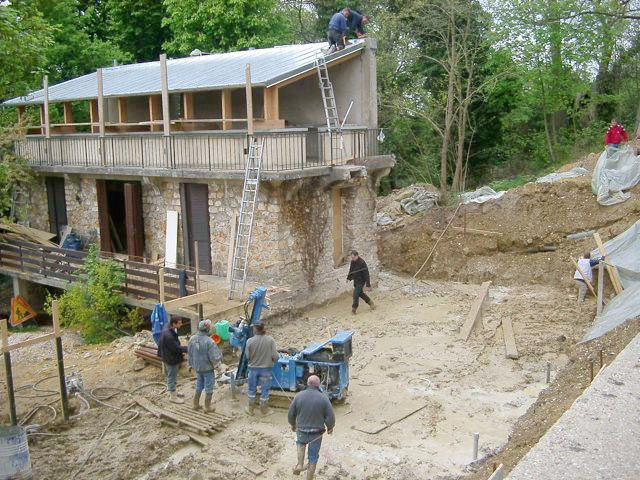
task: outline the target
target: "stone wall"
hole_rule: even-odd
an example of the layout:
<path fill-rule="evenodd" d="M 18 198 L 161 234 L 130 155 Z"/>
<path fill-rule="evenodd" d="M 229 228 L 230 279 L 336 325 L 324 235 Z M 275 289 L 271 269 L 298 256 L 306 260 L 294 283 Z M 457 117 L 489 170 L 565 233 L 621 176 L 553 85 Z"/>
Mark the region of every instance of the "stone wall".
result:
<path fill-rule="evenodd" d="M 100 241 L 97 197 L 95 177 L 83 177 L 74 174 L 72 175 L 65 175 L 65 195 L 67 210 L 67 216 L 68 224 L 72 227 L 74 232 L 82 239 L 83 243 L 94 243 L 99 245 Z"/>
<path fill-rule="evenodd" d="M 163 181 L 159 179 L 153 179 L 148 182 L 142 182 L 142 202 L 145 242 L 144 243 L 144 254 L 146 258 L 151 258 L 155 252 L 160 257 L 164 257 L 166 238 L 166 213 L 169 209 L 178 212 L 178 237 L 177 241 L 178 251 L 177 261 L 183 264 L 182 247 L 182 238 L 180 184 L 175 181 Z"/>
<path fill-rule="evenodd" d="M 46 231 L 50 231 L 47 192 L 45 180 L 45 177 L 37 175 L 35 184 L 29 187 L 29 201 L 28 210 L 26 213 L 26 219 L 30 227 Z M 24 212 L 18 212 L 18 217 L 20 220 L 24 213 Z"/>

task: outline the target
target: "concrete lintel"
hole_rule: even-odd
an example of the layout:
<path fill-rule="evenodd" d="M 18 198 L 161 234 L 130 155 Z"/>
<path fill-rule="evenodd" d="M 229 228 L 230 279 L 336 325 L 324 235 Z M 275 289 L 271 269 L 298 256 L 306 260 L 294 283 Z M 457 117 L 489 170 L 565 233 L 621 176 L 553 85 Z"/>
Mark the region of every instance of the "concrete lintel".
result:
<path fill-rule="evenodd" d="M 395 166 L 396 162 L 395 155 L 391 154 L 392 155 L 385 155 L 369 156 L 361 160 L 357 160 L 355 164 L 365 166 L 369 170 L 375 170 L 380 169 L 391 168 Z"/>

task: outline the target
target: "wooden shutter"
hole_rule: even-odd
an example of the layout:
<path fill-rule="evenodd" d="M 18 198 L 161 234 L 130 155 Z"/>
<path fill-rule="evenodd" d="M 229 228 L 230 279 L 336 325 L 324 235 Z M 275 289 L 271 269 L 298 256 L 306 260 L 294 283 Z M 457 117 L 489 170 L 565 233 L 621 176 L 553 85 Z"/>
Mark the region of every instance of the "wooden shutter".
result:
<path fill-rule="evenodd" d="M 124 183 L 125 217 L 125 223 L 127 243 L 127 252 L 130 257 L 142 257 L 144 248 L 144 235 L 142 209 L 141 188 L 138 182 Z"/>
<path fill-rule="evenodd" d="M 200 273 L 210 274 L 212 270 L 210 232 L 209 220 L 208 187 L 206 184 L 185 184 L 185 202 L 187 214 L 188 242 L 189 247 L 188 252 L 189 262 L 190 266 L 195 266 L 195 242 L 198 241 L 198 256 Z"/>
<path fill-rule="evenodd" d="M 67 224 L 67 219 L 66 204 L 64 186 L 64 179 L 57 177 L 47 177 L 46 182 L 50 231 L 60 236 L 62 227 Z"/>
<path fill-rule="evenodd" d="M 99 220 L 100 238 L 100 250 L 106 252 L 112 252 L 113 250 L 111 239 L 110 228 L 109 215 L 108 200 L 106 184 L 106 180 L 96 180 L 96 188 Z"/>

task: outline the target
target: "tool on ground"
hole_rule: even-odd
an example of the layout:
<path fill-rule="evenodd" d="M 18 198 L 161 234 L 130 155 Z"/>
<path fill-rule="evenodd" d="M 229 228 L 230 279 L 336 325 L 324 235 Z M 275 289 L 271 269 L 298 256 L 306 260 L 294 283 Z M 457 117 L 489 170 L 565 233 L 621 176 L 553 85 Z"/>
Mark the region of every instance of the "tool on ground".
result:
<path fill-rule="evenodd" d="M 293 348 L 279 350 L 280 357 L 273 367 L 271 388 L 276 397 L 283 396 L 288 398 L 306 387 L 306 381 L 310 375 L 320 376 L 322 389 L 330 399 L 340 402 L 344 401 L 348 395 L 349 377 L 349 359 L 352 355 L 352 331 L 341 331 L 328 340 L 311 344 L 300 351 Z M 232 394 L 236 394 L 239 386 L 247 381 L 248 373 L 248 360 L 246 350 L 246 343 L 253 335 L 252 325 L 260 321 L 263 308 L 268 308 L 266 301 L 266 287 L 261 286 L 251 292 L 245 304 L 245 317 L 229 328 L 232 333 L 229 341 L 232 347 L 240 349 L 241 355 L 237 368 L 226 375 L 224 382 L 230 382 Z M 250 315 L 249 308 L 253 302 L 253 307 Z"/>

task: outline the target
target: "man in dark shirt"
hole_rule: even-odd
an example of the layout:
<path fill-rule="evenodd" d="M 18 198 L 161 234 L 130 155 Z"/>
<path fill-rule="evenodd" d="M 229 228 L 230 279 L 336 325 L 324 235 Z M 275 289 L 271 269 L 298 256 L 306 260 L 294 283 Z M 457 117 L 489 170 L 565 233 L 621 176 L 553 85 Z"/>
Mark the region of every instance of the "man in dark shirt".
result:
<path fill-rule="evenodd" d="M 180 365 L 183 360 L 183 354 L 187 352 L 187 346 L 181 346 L 177 331 L 182 325 L 182 319 L 174 317 L 162 331 L 158 344 L 158 354 L 163 360 L 166 376 L 167 391 L 171 402 L 180 404 L 185 402 L 179 397 L 176 391 L 176 385 L 177 375 Z"/>
<path fill-rule="evenodd" d="M 356 11 L 350 8 L 350 14 L 348 20 L 348 26 L 350 30 L 353 30 L 357 38 L 362 38 L 365 36 L 364 25 L 368 24 L 369 20 L 367 15 L 363 15 Z"/>
<path fill-rule="evenodd" d="M 347 282 L 353 280 L 354 282 L 354 287 L 352 309 L 352 314 L 355 315 L 359 304 L 359 298 L 361 298 L 369 305 L 371 309 L 375 309 L 375 304 L 363 290 L 366 284 L 367 288 L 371 288 L 369 272 L 366 262 L 360 257 L 357 251 L 353 250 L 351 252 L 351 261 L 349 273 L 347 277 Z"/>
<path fill-rule="evenodd" d="M 347 22 L 350 12 L 348 8 L 344 8 L 339 12 L 335 13 L 331 18 L 328 25 L 327 33 L 327 37 L 329 45 L 329 49 L 327 53 L 330 54 L 334 52 L 345 48 L 345 43 L 348 26 Z"/>

